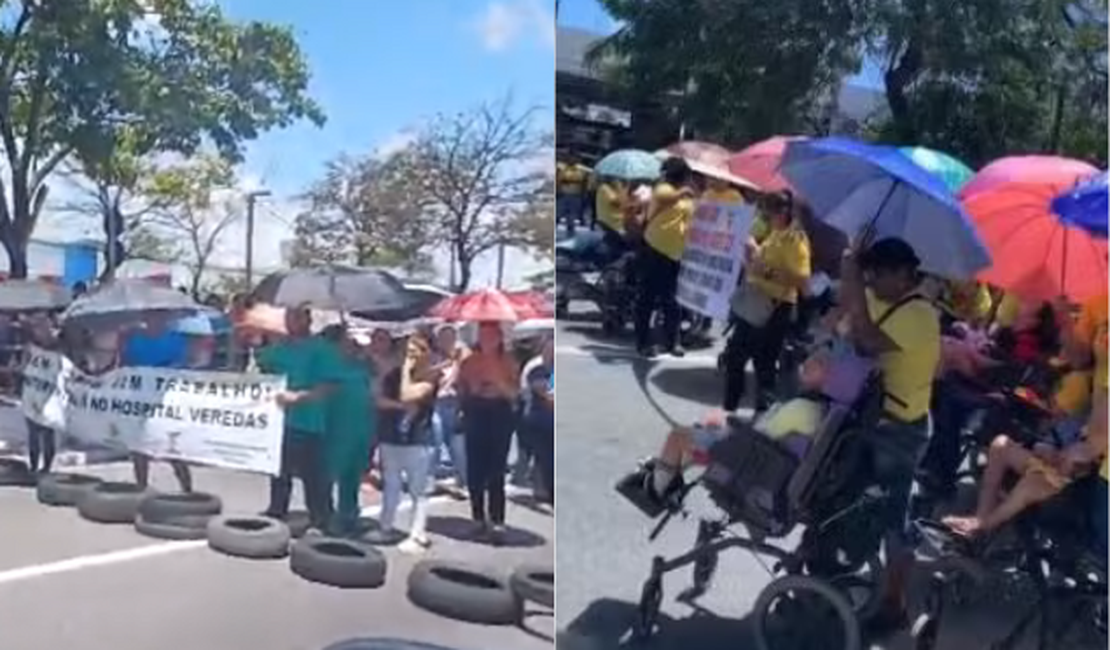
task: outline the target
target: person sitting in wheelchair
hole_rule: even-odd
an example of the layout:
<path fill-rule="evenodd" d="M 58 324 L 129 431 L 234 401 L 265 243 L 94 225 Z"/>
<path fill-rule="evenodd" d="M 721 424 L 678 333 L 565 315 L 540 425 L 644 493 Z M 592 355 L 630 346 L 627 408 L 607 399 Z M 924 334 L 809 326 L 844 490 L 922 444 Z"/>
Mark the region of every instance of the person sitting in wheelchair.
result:
<path fill-rule="evenodd" d="M 878 423 L 863 434 L 871 449 L 871 473 L 886 496 L 880 515 L 885 535 L 887 564 L 880 613 L 870 621 L 872 633 L 881 635 L 908 624 L 905 588 L 913 561 L 913 547 L 908 518 L 911 492 L 916 469 L 928 443 L 931 428 L 929 410 L 934 375 L 940 358 L 940 316 L 933 304 L 918 292 L 920 260 L 911 246 L 899 238 L 885 238 L 874 243 L 862 254 L 850 250 L 844 257 L 841 272 L 840 303 L 826 319 L 857 351 L 874 360 L 881 374 L 882 414 Z M 700 442 L 711 442 L 713 427 L 672 433 L 669 448 L 665 452 L 667 462 L 653 478 L 651 487 L 663 486 L 657 495 L 666 493 L 671 482 L 667 475 L 678 474 L 687 455 L 692 457 Z"/>
<path fill-rule="evenodd" d="M 1065 427 L 1054 436 L 1062 445 L 1036 444 L 1029 448 L 1015 443 L 1006 436 L 999 436 L 991 444 L 986 471 L 981 482 L 976 512 L 972 516 L 950 517 L 941 522 L 958 534 L 973 536 L 995 530 L 1027 509 L 1056 495 L 1075 480 L 1090 473 L 1102 460 L 1101 477 L 1106 476 L 1107 420 L 1106 404 L 1107 394 L 1107 315 L 1106 296 L 1101 296 L 1085 305 L 1078 323 L 1073 327 L 1067 318 L 1060 318 L 1061 334 L 1069 363 L 1075 368 L 1095 367 L 1091 395 L 1091 412 L 1083 431 L 1077 433 L 1064 418 Z M 1020 475 L 1017 484 L 1007 493 L 1003 494 L 1002 486 L 1006 478 L 1015 474 Z M 1056 310 L 1062 314 L 1067 310 L 1061 306 Z M 1097 521 L 1104 521 L 1106 517 L 1098 516 Z"/>

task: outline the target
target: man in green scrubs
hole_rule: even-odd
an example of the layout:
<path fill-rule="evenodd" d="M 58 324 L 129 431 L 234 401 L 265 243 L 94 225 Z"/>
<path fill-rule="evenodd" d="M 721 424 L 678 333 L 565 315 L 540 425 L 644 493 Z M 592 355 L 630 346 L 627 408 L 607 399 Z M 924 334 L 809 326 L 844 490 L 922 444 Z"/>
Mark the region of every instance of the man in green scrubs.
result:
<path fill-rule="evenodd" d="M 321 531 L 327 529 L 332 511 L 329 479 L 324 457 L 328 418 L 328 398 L 342 377 L 334 344 L 322 338 L 310 335 L 311 315 L 307 308 L 293 308 L 286 311 L 287 337 L 260 350 L 256 358 L 260 369 L 267 374 L 285 375 L 288 389 L 277 398 L 286 411 L 280 475 L 270 478 L 270 504 L 263 515 L 279 519 L 288 517 L 293 477 L 301 479 L 311 527 Z"/>

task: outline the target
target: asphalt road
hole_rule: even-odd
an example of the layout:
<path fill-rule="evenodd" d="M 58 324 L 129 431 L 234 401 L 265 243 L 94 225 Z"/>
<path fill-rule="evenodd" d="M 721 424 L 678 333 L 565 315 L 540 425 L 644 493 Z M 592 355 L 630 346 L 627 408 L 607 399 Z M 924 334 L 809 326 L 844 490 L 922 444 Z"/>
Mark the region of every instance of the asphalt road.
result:
<path fill-rule="evenodd" d="M 557 361 L 560 379 L 557 421 L 557 465 L 558 469 L 557 624 L 569 650 L 607 650 L 626 647 L 640 591 L 654 554 L 673 556 L 689 550 L 695 538 L 695 520 L 676 520 L 654 544 L 648 543 L 649 522 L 612 490 L 614 483 L 640 459 L 655 453 L 671 423 L 688 423 L 718 405 L 720 385 L 715 368 L 716 349 L 689 352 L 684 359 L 661 357 L 649 363 L 635 358 L 629 341 L 605 341 L 587 306 L 577 302 L 572 305 L 572 318 L 558 324 Z M 690 572 L 681 570 L 666 577 L 660 634 L 644 648 L 752 649 L 744 619 L 759 593 L 770 580 L 768 568 L 756 557 L 737 550 L 723 556 L 714 587 L 695 605 L 681 604 L 675 599 L 690 583 Z M 1024 590 L 1004 581 L 994 583 L 975 607 L 957 608 L 947 620 L 938 650 L 983 650 L 1016 616 L 1018 602 L 1028 604 Z M 911 648 L 909 638 L 896 638 L 884 650 Z M 1066 648 L 1102 647 L 1069 640 Z M 701 501 L 694 504 L 695 513 L 709 507 Z M 1030 642 L 1017 647 L 1033 648 Z"/>
<path fill-rule="evenodd" d="M 0 515 L 4 521 L 0 557 L 0 646 L 16 650 L 246 650 L 320 650 L 335 642 L 356 637 L 393 637 L 438 644 L 459 650 L 550 649 L 555 628 L 550 615 L 531 608 L 524 627 L 488 627 L 449 620 L 413 607 L 405 598 L 406 576 L 414 560 L 388 549 L 388 579 L 385 588 L 367 591 L 335 589 L 306 582 L 292 574 L 284 561 L 246 561 L 218 555 L 197 542 L 167 543 L 140 537 L 128 527 L 105 526 L 82 521 L 73 510 L 47 508 L 37 503 L 31 490 L 1 488 Z M 432 506 L 430 524 L 434 544 L 426 556 L 466 560 L 505 573 L 520 562 L 551 562 L 553 519 L 518 505 L 509 509 L 512 548 L 494 548 L 461 540 L 466 504 L 440 499 Z M 223 496 L 226 512 L 257 513 L 267 493 L 264 478 L 201 469 L 197 474 L 196 488 Z M 116 465 L 84 470 L 107 477 L 127 478 L 128 467 Z M 165 468 L 155 467 L 155 485 L 169 490 L 174 480 Z M 407 511 L 399 515 L 401 526 L 407 525 Z"/>

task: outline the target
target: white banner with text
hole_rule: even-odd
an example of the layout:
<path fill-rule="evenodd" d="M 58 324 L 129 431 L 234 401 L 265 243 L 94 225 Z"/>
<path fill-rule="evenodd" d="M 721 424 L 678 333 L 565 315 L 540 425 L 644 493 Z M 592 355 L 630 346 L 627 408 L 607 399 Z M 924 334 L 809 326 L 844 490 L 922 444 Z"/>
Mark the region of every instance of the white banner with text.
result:
<path fill-rule="evenodd" d="M 22 405 L 24 415 L 33 422 L 55 429 L 87 443 L 123 449 L 161 459 L 172 459 L 223 468 L 276 475 L 280 469 L 284 413 L 273 398 L 286 387 L 284 377 L 254 374 L 137 367 L 120 368 L 97 376 L 84 373 L 63 355 L 30 346 L 23 374 Z"/>
<path fill-rule="evenodd" d="M 711 202 L 699 202 L 687 233 L 678 283 L 677 299 L 682 306 L 714 319 L 727 320 L 730 310 L 729 301 L 736 287 L 743 264 L 744 245 L 750 233 L 755 214 L 754 205 L 723 204 Z"/>

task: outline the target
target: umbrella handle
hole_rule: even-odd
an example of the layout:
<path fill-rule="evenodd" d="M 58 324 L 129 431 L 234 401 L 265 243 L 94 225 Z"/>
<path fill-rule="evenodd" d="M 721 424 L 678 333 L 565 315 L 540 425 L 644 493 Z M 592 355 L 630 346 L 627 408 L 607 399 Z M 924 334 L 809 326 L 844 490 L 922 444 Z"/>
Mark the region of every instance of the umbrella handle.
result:
<path fill-rule="evenodd" d="M 870 246 L 877 231 L 877 223 L 878 219 L 895 192 L 900 183 L 896 178 L 892 183 L 890 188 L 872 217 L 861 233 L 855 246 L 856 250 L 861 251 Z"/>

